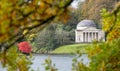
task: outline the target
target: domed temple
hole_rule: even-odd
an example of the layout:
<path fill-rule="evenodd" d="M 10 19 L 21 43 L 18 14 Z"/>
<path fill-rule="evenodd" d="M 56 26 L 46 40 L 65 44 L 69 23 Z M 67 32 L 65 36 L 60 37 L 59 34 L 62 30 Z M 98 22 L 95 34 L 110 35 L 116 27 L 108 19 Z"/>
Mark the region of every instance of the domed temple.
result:
<path fill-rule="evenodd" d="M 105 41 L 104 33 L 101 29 L 97 29 L 97 27 L 95 23 L 91 20 L 81 20 L 83 21 L 79 22 L 76 28 L 75 33 L 75 42 L 78 43 L 89 43 L 93 41 L 94 40 L 98 41 L 98 43 L 101 39 L 101 41 Z"/>

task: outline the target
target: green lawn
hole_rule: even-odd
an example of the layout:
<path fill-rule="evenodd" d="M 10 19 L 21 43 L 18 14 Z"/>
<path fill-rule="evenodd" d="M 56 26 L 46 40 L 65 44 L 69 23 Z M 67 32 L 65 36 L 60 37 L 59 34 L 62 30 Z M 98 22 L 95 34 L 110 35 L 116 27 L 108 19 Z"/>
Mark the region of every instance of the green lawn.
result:
<path fill-rule="evenodd" d="M 80 51 L 80 53 L 87 53 L 86 47 L 87 48 L 91 48 L 89 46 L 92 44 L 74 44 L 70 45 L 66 45 L 59 47 L 50 53 L 77 53 L 75 52 Z"/>

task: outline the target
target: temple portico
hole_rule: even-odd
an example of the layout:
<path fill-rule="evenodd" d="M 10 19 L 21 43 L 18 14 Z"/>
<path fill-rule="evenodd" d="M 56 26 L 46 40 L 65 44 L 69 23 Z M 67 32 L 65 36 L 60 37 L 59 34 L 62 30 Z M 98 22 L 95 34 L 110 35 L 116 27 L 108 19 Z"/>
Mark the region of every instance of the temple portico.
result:
<path fill-rule="evenodd" d="M 77 29 L 75 31 L 75 36 L 76 34 L 75 40 L 76 38 L 76 43 L 86 43 L 94 41 L 92 40 L 100 41 L 100 40 L 104 41 L 104 33 L 101 29 L 97 29 L 95 23 L 93 21 L 89 20 L 85 20 L 81 21 L 77 26 Z"/>

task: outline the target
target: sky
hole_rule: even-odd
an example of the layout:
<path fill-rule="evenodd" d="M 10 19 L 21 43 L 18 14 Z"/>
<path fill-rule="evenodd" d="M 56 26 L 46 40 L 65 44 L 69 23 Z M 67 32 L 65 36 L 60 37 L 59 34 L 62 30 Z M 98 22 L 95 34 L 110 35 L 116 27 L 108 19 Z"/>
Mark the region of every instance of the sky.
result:
<path fill-rule="evenodd" d="M 72 4 L 71 5 L 72 7 L 77 8 L 78 2 L 81 2 L 85 0 L 74 0 Z"/>

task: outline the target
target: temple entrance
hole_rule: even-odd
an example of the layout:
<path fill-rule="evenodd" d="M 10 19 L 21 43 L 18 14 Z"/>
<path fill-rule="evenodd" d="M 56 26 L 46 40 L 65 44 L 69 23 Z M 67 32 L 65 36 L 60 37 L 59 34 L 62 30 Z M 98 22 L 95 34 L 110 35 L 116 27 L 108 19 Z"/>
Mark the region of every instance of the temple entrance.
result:
<path fill-rule="evenodd" d="M 83 32 L 83 42 L 92 42 L 94 40 L 98 41 L 98 32 Z"/>
<path fill-rule="evenodd" d="M 106 41 L 105 40 L 104 36 L 105 38 L 104 33 L 101 29 L 97 29 L 96 26 L 96 24 L 91 20 L 84 20 L 80 22 L 80 24 L 79 22 L 75 31 L 75 42 L 78 43 L 89 43 L 93 41 L 94 40 L 98 41 L 98 42 L 102 40 L 102 41 Z"/>

